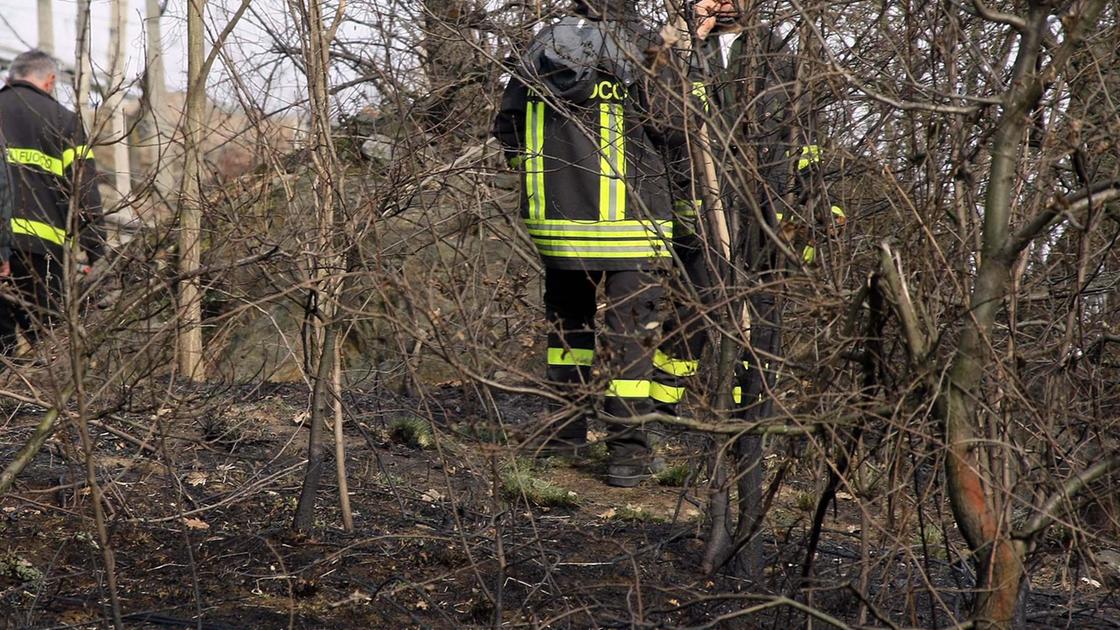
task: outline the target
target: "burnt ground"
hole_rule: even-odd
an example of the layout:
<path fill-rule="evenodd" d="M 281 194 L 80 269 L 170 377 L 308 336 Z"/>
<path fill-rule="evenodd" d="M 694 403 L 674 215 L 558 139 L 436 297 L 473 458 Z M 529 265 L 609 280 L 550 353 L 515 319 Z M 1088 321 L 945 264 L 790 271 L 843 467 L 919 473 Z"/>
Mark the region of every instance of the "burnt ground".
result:
<path fill-rule="evenodd" d="M 514 626 L 568 628 L 603 627 L 806 627 L 806 616 L 787 606 L 764 607 L 775 595 L 796 593 L 814 488 L 810 466 L 791 468 L 766 519 L 765 578 L 759 583 L 700 575 L 704 538 L 702 483 L 683 488 L 650 483 L 634 489 L 612 489 L 601 483 L 602 461 L 519 460 L 537 475 L 575 493 L 576 506 L 537 507 L 503 489 L 499 477 L 511 464 L 511 450 L 541 406 L 534 399 L 506 394 L 478 396 L 469 388 L 450 383 L 421 400 L 382 393 L 353 394 L 346 398 L 348 466 L 355 531 L 342 532 L 334 474 L 325 474 L 312 531 L 296 535 L 289 530 L 302 476 L 308 395 L 299 387 L 275 386 L 209 391 L 205 403 L 187 393 L 171 402 L 100 418 L 118 434 L 94 426 L 122 609 L 129 628 L 337 628 Z M 99 548 L 81 465 L 67 458 L 69 434 L 59 433 L 20 478 L 13 492 L 0 501 L 0 628 L 106 627 L 105 584 Z M 842 492 L 828 517 L 811 590 L 811 605 L 852 625 L 860 622 L 859 569 L 865 566 L 866 624 L 930 627 L 952 626 L 954 614 L 967 609 L 971 569 L 952 552 L 961 545 L 928 534 L 886 546 L 882 515 L 874 505 Z M 1026 609 L 1030 628 L 1120 628 L 1120 600 L 1108 584 L 1094 585 L 1058 546 L 1040 552 Z M 0 434 L 0 462 L 9 460 L 42 412 L 23 405 L 9 410 Z M 437 430 L 432 448 L 414 448 L 393 439 L 388 426 L 408 415 L 434 418 Z M 669 460 L 700 466 L 698 439 L 677 435 L 664 446 Z M 159 421 L 168 436 L 161 441 L 144 430 Z M 947 515 L 926 515 L 926 523 L 943 522 Z M 870 537 L 863 558 L 860 538 Z M 119 435 L 141 439 L 146 449 Z"/>

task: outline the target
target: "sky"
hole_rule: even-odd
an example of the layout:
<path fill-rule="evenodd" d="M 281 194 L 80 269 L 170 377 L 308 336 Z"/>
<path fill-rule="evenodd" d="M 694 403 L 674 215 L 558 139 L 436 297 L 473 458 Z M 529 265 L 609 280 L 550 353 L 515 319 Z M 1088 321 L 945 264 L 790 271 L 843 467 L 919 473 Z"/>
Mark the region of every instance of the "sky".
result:
<path fill-rule="evenodd" d="M 213 65 L 208 83 L 208 94 L 214 101 L 233 106 L 245 98 L 251 99 L 267 112 L 286 111 L 290 106 L 300 107 L 307 95 L 302 78 L 290 63 L 271 51 L 276 47 L 261 25 L 283 35 L 292 32 L 284 0 L 253 0 L 250 11 L 237 26 L 225 47 L 229 62 L 236 70 L 243 93 L 236 93 L 221 59 Z M 0 0 L 0 52 L 7 57 L 38 45 L 37 0 Z M 182 90 L 186 83 L 186 0 L 165 0 L 167 8 L 161 22 L 167 89 Z M 126 60 L 126 82 L 138 85 L 144 65 L 146 42 L 146 0 L 125 0 L 128 5 Z M 53 0 L 55 44 L 54 55 L 66 64 L 74 65 L 78 0 Z M 91 0 L 92 57 L 95 69 L 104 72 L 109 66 L 110 0 Z M 241 0 L 207 0 L 207 47 L 227 23 L 229 15 L 241 4 Z M 347 16 L 358 17 L 358 23 L 344 25 L 339 32 L 339 38 L 350 38 L 351 44 L 370 41 L 369 27 L 359 23 L 364 19 L 377 22 L 382 16 L 363 13 L 361 8 L 350 7 Z M 368 100 L 362 87 L 343 91 L 335 96 L 337 111 L 355 110 Z M 332 82 L 338 83 L 354 78 L 353 72 L 337 68 L 332 74 Z M 57 96 L 72 107 L 72 92 L 62 88 Z"/>
<path fill-rule="evenodd" d="M 37 0 L 0 0 L 0 40 L 5 48 L 25 49 L 38 46 Z M 183 17 L 184 0 L 172 0 L 162 21 L 166 71 L 168 87 L 175 89 L 185 82 L 185 21 Z M 74 64 L 76 35 L 77 0 L 54 0 L 55 56 L 64 62 Z M 127 59 L 126 76 L 134 80 L 141 73 L 145 52 L 145 37 L 144 0 L 126 0 L 129 4 L 126 55 Z M 95 67 L 103 69 L 108 67 L 108 45 L 111 16 L 109 0 L 93 0 L 91 4 L 91 49 Z"/>

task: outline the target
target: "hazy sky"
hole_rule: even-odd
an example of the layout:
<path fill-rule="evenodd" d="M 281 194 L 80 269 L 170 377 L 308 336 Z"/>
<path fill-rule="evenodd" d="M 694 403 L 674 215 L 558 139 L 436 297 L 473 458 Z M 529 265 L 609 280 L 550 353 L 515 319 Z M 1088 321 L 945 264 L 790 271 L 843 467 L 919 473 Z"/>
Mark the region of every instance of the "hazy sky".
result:
<path fill-rule="evenodd" d="M 37 0 L 0 0 L 0 40 L 4 48 L 23 49 L 38 46 Z M 184 51 L 185 47 L 185 23 L 182 11 L 184 0 L 172 0 L 162 21 L 168 87 L 175 88 L 183 83 L 185 75 Z M 55 44 L 55 56 L 71 65 L 75 59 L 77 0 L 54 0 Z M 126 54 L 128 59 L 127 74 L 131 79 L 137 77 L 141 71 L 145 52 L 145 39 L 144 0 L 126 0 L 129 4 Z M 105 68 L 108 62 L 108 44 L 110 25 L 110 4 L 108 0 L 93 0 L 91 21 L 93 61 L 96 67 Z"/>

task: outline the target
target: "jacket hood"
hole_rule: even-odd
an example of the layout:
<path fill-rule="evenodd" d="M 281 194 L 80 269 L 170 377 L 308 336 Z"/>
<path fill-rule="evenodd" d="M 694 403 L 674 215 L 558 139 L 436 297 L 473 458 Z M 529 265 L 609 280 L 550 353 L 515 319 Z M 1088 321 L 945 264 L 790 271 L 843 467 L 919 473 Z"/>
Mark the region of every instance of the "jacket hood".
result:
<path fill-rule="evenodd" d="M 598 20 L 582 17 L 567 17 L 541 31 L 521 59 L 522 70 L 527 73 L 530 84 L 542 84 L 557 96 L 571 102 L 580 103 L 591 97 L 598 72 L 602 72 L 629 86 L 639 79 L 641 52 L 632 41 L 634 37 L 621 22 Z"/>

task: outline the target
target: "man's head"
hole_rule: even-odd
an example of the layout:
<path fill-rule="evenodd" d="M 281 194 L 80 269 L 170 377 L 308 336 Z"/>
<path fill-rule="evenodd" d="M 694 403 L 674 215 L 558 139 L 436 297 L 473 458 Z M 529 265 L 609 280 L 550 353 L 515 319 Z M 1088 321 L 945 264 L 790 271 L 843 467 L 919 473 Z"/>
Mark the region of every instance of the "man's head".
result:
<path fill-rule="evenodd" d="M 45 92 L 53 93 L 59 70 L 56 60 L 48 54 L 40 50 L 34 49 L 16 56 L 9 70 L 9 81 L 16 80 L 24 81 L 36 86 Z"/>
<path fill-rule="evenodd" d="M 703 40 L 710 32 L 717 31 L 735 26 L 741 18 L 742 10 L 737 0 L 694 0 L 693 5 L 693 11 L 697 20 L 696 35 Z"/>

